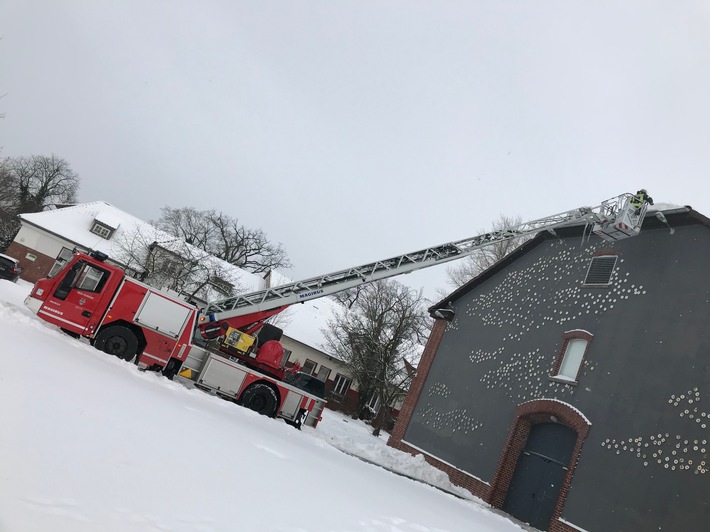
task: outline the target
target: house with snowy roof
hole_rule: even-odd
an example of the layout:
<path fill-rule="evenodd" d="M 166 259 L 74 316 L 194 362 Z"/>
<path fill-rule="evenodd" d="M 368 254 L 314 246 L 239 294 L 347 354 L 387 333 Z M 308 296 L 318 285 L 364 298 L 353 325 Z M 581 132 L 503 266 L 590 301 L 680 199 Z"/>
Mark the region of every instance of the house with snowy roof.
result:
<path fill-rule="evenodd" d="M 292 281 L 274 270 L 266 278 L 253 274 L 220 260 L 168 234 L 104 201 L 95 201 L 38 212 L 20 215 L 21 228 L 5 253 L 21 261 L 23 279 L 30 282 L 55 274 L 76 251 L 100 251 L 107 255 L 109 261 L 149 284 L 182 292 L 199 305 L 229 296 L 234 292 L 251 292 Z M 283 346 L 291 352 L 288 364 L 300 363 L 303 372 L 313 375 L 326 383 L 328 407 L 348 413 L 354 412 L 358 402 L 357 387 L 343 362 L 320 348 L 324 343 L 321 331 L 336 304 L 327 297 L 293 306 L 277 317 L 276 325 L 284 329 Z M 185 280 L 180 286 L 170 284 L 176 277 Z"/>
<path fill-rule="evenodd" d="M 388 444 L 424 458 L 450 475 L 450 479 L 496 507 L 539 529 L 557 531 L 660 530 L 704 530 L 710 517 L 710 220 L 693 209 L 666 205 L 648 213 L 638 236 L 609 243 L 592 234 L 582 225 L 540 234 L 430 309 L 435 322 L 413 383 Z"/>
<path fill-rule="evenodd" d="M 58 271 L 75 251 L 99 251 L 105 253 L 111 262 L 152 285 L 163 286 L 186 294 L 199 303 L 230 295 L 235 290 L 256 290 L 263 285 L 263 279 L 231 265 L 198 249 L 103 201 L 96 201 L 41 212 L 20 215 L 21 228 L 7 251 L 20 260 L 24 270 L 23 278 L 31 282 Z"/>

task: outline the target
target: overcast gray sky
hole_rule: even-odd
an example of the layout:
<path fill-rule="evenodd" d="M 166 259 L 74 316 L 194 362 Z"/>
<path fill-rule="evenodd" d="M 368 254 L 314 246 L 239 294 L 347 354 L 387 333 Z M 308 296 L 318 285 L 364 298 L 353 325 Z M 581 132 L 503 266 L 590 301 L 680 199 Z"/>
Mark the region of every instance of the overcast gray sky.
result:
<path fill-rule="evenodd" d="M 163 206 L 221 210 L 283 244 L 295 266 L 286 274 L 301 279 L 477 234 L 502 214 L 534 219 L 646 187 L 656 201 L 689 205 L 710 216 L 710 1 L 425 1 L 186 1 L 4 0 L 0 9 L 0 110 L 0 145 L 4 156 L 54 153 L 66 159 L 81 176 L 80 201 L 104 200 L 143 219 L 157 219 Z M 445 284 L 442 266 L 406 277 L 407 284 L 427 284 L 427 293 Z"/>

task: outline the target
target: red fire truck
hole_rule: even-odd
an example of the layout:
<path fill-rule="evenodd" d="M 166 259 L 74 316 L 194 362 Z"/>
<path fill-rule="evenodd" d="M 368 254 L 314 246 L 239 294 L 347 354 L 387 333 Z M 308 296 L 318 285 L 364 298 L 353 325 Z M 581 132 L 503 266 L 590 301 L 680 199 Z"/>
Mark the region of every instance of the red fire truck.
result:
<path fill-rule="evenodd" d="M 56 325 L 71 336 L 87 338 L 94 347 L 107 353 L 136 363 L 140 368 L 158 370 L 170 378 L 177 376 L 192 385 L 234 401 L 265 415 L 278 416 L 299 427 L 304 423 L 315 427 L 325 404 L 322 383 L 311 376 L 288 370 L 285 365 L 288 355 L 280 343 L 282 330 L 265 321 L 293 304 L 326 296 L 360 285 L 462 258 L 482 247 L 513 238 L 559 227 L 586 222 L 593 225 L 592 232 L 607 240 L 617 240 L 638 234 L 645 214 L 645 204 L 640 208 L 632 204 L 633 194 L 623 194 L 594 208 L 584 207 L 471 238 L 425 249 L 321 276 L 229 298 L 199 308 L 177 294 L 157 289 L 127 276 L 121 268 L 106 262 L 106 255 L 98 252 L 87 254 L 77 253 L 54 277 L 38 280 L 24 303 L 41 318 Z"/>

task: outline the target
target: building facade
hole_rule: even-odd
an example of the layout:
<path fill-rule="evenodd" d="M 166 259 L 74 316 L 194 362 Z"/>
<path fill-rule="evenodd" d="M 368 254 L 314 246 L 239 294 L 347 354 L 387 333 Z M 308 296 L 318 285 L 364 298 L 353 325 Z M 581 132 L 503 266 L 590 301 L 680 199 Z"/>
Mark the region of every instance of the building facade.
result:
<path fill-rule="evenodd" d="M 423 454 L 428 461 L 448 473 L 452 481 L 515 517 L 542 530 L 701 530 L 710 520 L 710 221 L 688 207 L 664 211 L 668 224 L 649 212 L 640 235 L 609 244 L 580 226 L 538 236 L 432 308 L 454 310 L 452 321 L 437 320 L 389 443 L 407 452 Z"/>

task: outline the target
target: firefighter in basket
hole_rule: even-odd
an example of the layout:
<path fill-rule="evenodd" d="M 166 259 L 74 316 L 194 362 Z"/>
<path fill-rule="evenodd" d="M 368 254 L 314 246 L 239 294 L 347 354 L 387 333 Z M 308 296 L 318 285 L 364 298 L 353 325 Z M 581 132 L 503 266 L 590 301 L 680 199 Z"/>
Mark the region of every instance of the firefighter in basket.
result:
<path fill-rule="evenodd" d="M 652 205 L 654 204 L 653 200 L 647 193 L 646 189 L 641 189 L 633 196 L 631 203 L 635 210 L 635 214 L 639 214 L 642 207 L 645 203 Z"/>

